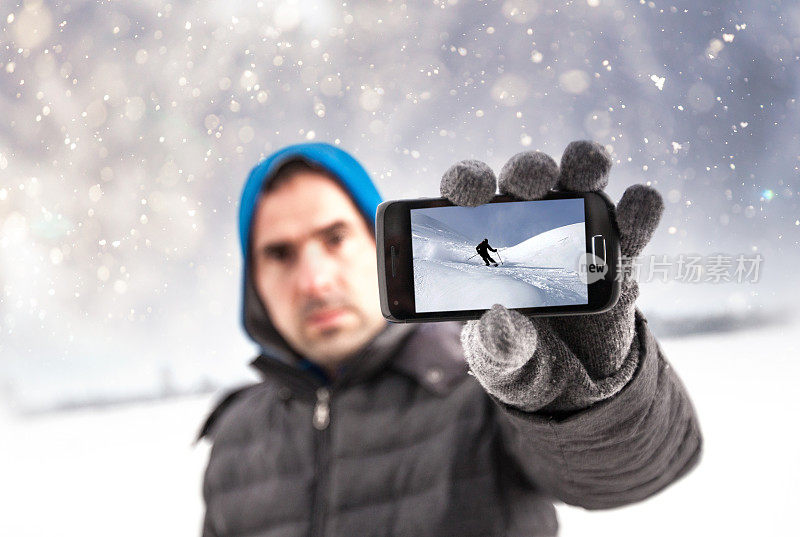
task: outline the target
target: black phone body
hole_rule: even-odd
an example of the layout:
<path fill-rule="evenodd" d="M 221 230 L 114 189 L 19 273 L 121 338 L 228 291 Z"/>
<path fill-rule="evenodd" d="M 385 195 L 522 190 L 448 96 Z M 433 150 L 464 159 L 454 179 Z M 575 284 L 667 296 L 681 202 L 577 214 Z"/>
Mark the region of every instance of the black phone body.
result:
<path fill-rule="evenodd" d="M 477 319 L 496 302 L 529 316 L 547 316 L 596 313 L 608 310 L 616 303 L 620 292 L 617 274 L 620 257 L 618 234 L 612 214 L 614 203 L 602 192 L 577 193 L 552 191 L 540 200 L 522 201 L 506 196 L 495 196 L 490 203 L 476 207 L 459 207 L 444 198 L 385 201 L 378 206 L 376 217 L 376 239 L 381 307 L 384 317 L 393 322 L 422 322 Z"/>

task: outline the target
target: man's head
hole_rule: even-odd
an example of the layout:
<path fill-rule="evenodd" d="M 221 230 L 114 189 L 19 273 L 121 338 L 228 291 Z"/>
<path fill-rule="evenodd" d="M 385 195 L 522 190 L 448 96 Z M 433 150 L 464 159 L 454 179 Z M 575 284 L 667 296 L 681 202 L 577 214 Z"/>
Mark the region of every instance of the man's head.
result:
<path fill-rule="evenodd" d="M 250 235 L 250 268 L 255 288 L 276 330 L 295 351 L 321 366 L 330 370 L 367 344 L 386 324 L 379 306 L 375 243 L 372 229 L 350 196 L 335 177 L 323 168 L 310 165 L 302 160 L 294 160 L 282 165 L 263 189 L 254 210 Z"/>

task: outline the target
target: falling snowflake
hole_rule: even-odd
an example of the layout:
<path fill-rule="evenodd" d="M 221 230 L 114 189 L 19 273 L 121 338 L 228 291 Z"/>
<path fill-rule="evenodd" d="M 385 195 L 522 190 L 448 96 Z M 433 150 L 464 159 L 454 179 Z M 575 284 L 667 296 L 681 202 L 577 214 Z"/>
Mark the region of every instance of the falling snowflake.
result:
<path fill-rule="evenodd" d="M 666 78 L 664 77 L 660 77 L 654 74 L 650 76 L 650 79 L 660 91 L 663 90 L 664 85 Z"/>

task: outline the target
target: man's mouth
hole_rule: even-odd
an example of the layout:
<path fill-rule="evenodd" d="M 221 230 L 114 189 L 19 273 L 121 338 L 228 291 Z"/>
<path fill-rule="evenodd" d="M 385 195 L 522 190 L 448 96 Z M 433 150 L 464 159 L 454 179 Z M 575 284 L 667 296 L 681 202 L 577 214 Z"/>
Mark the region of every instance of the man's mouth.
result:
<path fill-rule="evenodd" d="M 321 310 L 313 313 L 306 318 L 308 325 L 317 329 L 321 329 L 323 330 L 338 325 L 347 312 L 346 308 L 335 308 L 333 309 Z"/>

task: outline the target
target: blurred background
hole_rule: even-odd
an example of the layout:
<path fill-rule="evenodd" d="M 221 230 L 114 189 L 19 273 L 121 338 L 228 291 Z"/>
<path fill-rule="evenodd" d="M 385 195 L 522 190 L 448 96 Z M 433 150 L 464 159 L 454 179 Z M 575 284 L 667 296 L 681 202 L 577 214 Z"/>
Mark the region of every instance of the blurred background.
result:
<path fill-rule="evenodd" d="M 0 5 L 0 439 L 0 498 L 7 507 L 0 516 L 2 535 L 199 535 L 202 506 L 199 486 L 209 446 L 191 443 L 205 413 L 226 388 L 256 379 L 246 365 L 256 352 L 240 327 L 240 265 L 236 221 L 239 192 L 247 173 L 262 157 L 289 143 L 314 140 L 338 144 L 365 164 L 385 198 L 437 196 L 440 174 L 456 161 L 474 157 L 498 169 L 516 152 L 541 149 L 558 160 L 570 140 L 588 138 L 606 145 L 615 161 L 607 193 L 617 201 L 628 185 L 645 181 L 661 191 L 667 205 L 662 223 L 645 256 L 761 256 L 758 276 L 745 281 L 687 283 L 671 277 L 642 281 L 639 306 L 694 399 L 706 437 L 706 455 L 696 471 L 661 494 L 636 506 L 596 513 L 561 505 L 562 535 L 609 535 L 788 534 L 800 496 L 794 383 L 799 372 L 796 267 L 800 259 L 800 5 L 795 2 L 598 0 L 554 1 L 380 0 L 188 1 L 9 0 Z"/>

